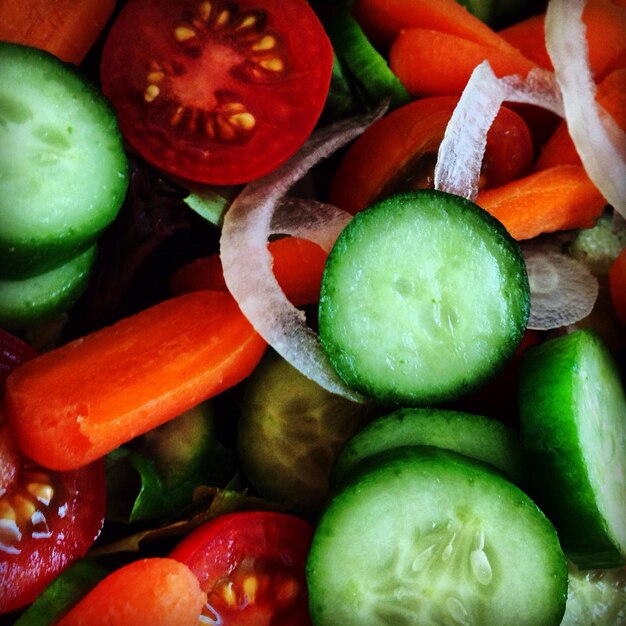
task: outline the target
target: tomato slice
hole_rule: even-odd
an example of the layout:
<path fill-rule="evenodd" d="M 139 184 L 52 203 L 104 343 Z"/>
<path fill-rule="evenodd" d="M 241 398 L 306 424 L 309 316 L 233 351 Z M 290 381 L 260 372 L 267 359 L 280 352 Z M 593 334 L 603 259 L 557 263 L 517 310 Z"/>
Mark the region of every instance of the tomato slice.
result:
<path fill-rule="evenodd" d="M 305 577 L 305 563 L 312 536 L 312 528 L 306 521 L 291 515 L 262 511 L 247 511 L 223 515 L 205 524 L 184 539 L 174 550 L 170 556 L 188 565 L 198 578 L 202 589 L 207 593 L 207 603 L 203 611 L 203 623 L 225 626 L 304 626 L 311 624 L 308 609 L 308 595 Z"/>
<path fill-rule="evenodd" d="M 199 182 L 215 184 L 237 184 L 247 182 L 268 173 L 294 153 L 308 137 L 322 110 L 329 87 L 333 61 L 332 47 L 318 18 L 305 0 L 210 0 L 129 0 L 113 25 L 104 48 L 101 69 L 102 88 L 116 109 L 124 136 L 145 159 L 168 173 Z"/>
<path fill-rule="evenodd" d="M 83 556 L 99 534 L 104 520 L 105 504 L 105 470 L 103 461 L 69 472 L 56 472 L 47 470 L 23 457 L 16 446 L 8 426 L 0 413 L 0 613 L 14 610 L 31 602 L 58 574 L 74 560 Z M 0 396 L 4 386 L 4 373 L 35 355 L 35 351 L 28 345 L 0 329 Z"/>

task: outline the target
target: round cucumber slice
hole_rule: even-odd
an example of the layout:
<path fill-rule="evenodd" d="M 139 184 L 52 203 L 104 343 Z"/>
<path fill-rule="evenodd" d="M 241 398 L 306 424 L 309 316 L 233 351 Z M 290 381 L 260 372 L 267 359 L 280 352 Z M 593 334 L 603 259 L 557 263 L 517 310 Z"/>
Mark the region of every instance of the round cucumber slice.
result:
<path fill-rule="evenodd" d="M 83 293 L 87 286 L 91 270 L 97 254 L 97 248 L 95 244 L 89 249 L 61 265 L 39 275 L 28 278 L 12 280 L 0 280 L 0 326 L 10 330 L 25 330 L 54 318 L 71 307 Z"/>
<path fill-rule="evenodd" d="M 403 447 L 369 458 L 367 464 L 331 502 L 322 515 L 314 535 L 307 564 L 311 617 L 315 626 L 409 626 L 471 625 L 476 626 L 557 626 L 563 615 L 567 591 L 567 566 L 554 528 L 537 507 L 520 489 L 486 466 L 452 452 L 428 447 Z"/>
<path fill-rule="evenodd" d="M 128 165 L 115 115 L 109 104 L 96 88 L 90 85 L 71 67 L 48 53 L 28 47 L 2 42 L 0 48 L 0 143 L 3 148 L 0 152 L 0 276 L 6 278 L 25 277 L 41 273 L 85 250 L 115 217 L 125 196 L 128 180 Z"/>
<path fill-rule="evenodd" d="M 319 309 L 320 338 L 332 364 L 346 383 L 383 404 L 410 406 L 430 405 L 459 397 L 479 387 L 497 372 L 513 353 L 522 337 L 529 314 L 529 286 L 523 258 L 518 245 L 499 222 L 478 206 L 458 196 L 431 190 L 419 190 L 391 196 L 358 213 L 339 236 L 328 258 L 322 281 Z"/>
<path fill-rule="evenodd" d="M 626 403 L 624 391 L 617 367 L 610 352 L 598 335 L 588 330 L 581 330 L 530 347 L 521 360 L 520 397 L 520 414 L 523 445 L 526 450 L 536 500 L 557 527 L 566 553 L 580 568 L 611 567 L 626 563 Z"/>
<path fill-rule="evenodd" d="M 350 439 L 344 447 L 333 470 L 333 483 L 342 483 L 356 465 L 366 458 L 385 450 L 408 445 L 427 445 L 450 450 L 489 464 L 502 471 L 519 484 L 523 481 L 523 463 L 518 433 L 497 420 L 478 415 L 449 410 L 413 408 L 415 409 L 402 409 L 375 419 Z"/>
<path fill-rule="evenodd" d="M 246 383 L 239 422 L 237 448 L 244 472 L 260 495 L 272 501 L 290 501 L 305 509 L 317 508 L 327 496 L 331 468 L 341 448 L 363 423 L 366 411 L 364 405 L 351 402 L 325 390 L 302 374 L 274 352 L 269 352 Z"/>

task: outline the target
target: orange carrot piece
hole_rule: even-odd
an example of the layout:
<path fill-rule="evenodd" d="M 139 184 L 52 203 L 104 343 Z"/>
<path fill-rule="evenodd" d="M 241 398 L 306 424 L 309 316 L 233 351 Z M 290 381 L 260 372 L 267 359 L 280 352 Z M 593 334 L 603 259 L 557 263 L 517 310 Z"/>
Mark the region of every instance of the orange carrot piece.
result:
<path fill-rule="evenodd" d="M 198 626 L 201 613 L 206 600 L 206 594 L 201 590 L 198 580 L 188 566 L 172 558 L 148 558 L 133 562 L 113 572 L 106 577 L 57 622 L 58 626 Z"/>
<path fill-rule="evenodd" d="M 268 248 L 272 254 L 274 261 L 273 271 L 276 279 L 290 301 L 295 306 L 314 304 L 318 302 L 322 275 L 327 256 L 326 252 L 315 243 L 297 237 L 286 237 L 269 243 Z M 170 287 L 175 295 L 205 289 L 223 291 L 227 291 L 219 255 L 200 258 L 179 268 L 170 279 Z"/>
<path fill-rule="evenodd" d="M 108 21 L 115 7 L 115 0 L 0 0 L 0 40 L 23 44 L 45 50 L 55 55 L 64 61 L 76 64 L 80 64 Z"/>
<path fill-rule="evenodd" d="M 609 270 L 609 286 L 611 301 L 616 314 L 622 323 L 626 325 L 626 248 L 624 248 L 612 264 Z"/>
<path fill-rule="evenodd" d="M 619 68 L 626 60 L 626 12 L 623 7 L 606 0 L 588 0 L 583 13 L 583 20 L 586 26 L 590 65 L 597 81 L 601 80 L 609 71 Z M 504 39 L 528 58 L 544 68 L 553 69 L 545 44 L 544 25 L 544 13 L 517 23 L 499 32 Z"/>
<path fill-rule="evenodd" d="M 402 30 L 415 27 L 440 31 L 484 45 L 513 53 L 513 47 L 484 23 L 473 15 L 456 0 L 357 0 L 353 8 L 354 16 L 368 36 L 373 42 L 383 47 L 389 46 Z"/>
<path fill-rule="evenodd" d="M 598 86 L 596 99 L 613 118 L 619 127 L 626 131 L 626 67 L 609 73 Z M 536 171 L 563 164 L 570 164 L 581 165 L 581 160 L 569 135 L 566 123 L 562 122 L 548 141 L 543 147 L 539 158 L 535 166 Z"/>
<path fill-rule="evenodd" d="M 411 28 L 402 31 L 394 41 L 390 49 L 389 60 L 390 67 L 413 97 L 433 95 L 459 95 L 466 85 L 474 68 L 484 60 L 488 60 L 497 76 L 512 74 L 519 74 L 525 76 L 535 65 L 516 51 L 508 52 L 477 43 L 446 33 L 418 28 Z"/>
<path fill-rule="evenodd" d="M 347 152 L 336 172 L 330 194 L 330 203 L 353 213 L 358 212 L 386 195 L 408 188 L 431 188 L 437 151 L 458 100 L 458 96 L 435 96 L 417 100 L 395 110 L 368 127 Z M 496 186 L 527 173 L 532 165 L 533 147 L 528 128 L 520 116 L 503 107 L 494 122 L 488 134 L 487 148 L 483 165 L 485 185 Z"/>
<path fill-rule="evenodd" d="M 126 319 L 33 359 L 16 368 L 7 380 L 4 412 L 21 452 L 46 467 L 58 470 L 70 470 L 87 464 L 127 441 L 173 418 L 188 409 L 238 383 L 249 375 L 263 355 L 266 345 L 240 311 L 232 296 L 226 292 L 199 291 L 162 302 Z"/>
<path fill-rule="evenodd" d="M 479 193 L 477 203 L 500 221 L 514 238 L 518 240 L 530 239 L 544 233 L 579 228 L 587 228 L 593 226 L 606 205 L 606 201 L 587 176 L 582 166 L 562 165 L 535 173 L 497 188 Z"/>

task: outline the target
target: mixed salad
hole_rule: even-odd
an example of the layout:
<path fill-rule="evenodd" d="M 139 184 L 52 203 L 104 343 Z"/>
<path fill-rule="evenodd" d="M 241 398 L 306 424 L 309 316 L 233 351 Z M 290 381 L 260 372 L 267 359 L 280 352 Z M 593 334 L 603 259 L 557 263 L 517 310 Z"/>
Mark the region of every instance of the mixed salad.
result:
<path fill-rule="evenodd" d="M 120 0 L 5 0 L 0 9 L 0 620 L 23 626 L 50 624 L 280 626 L 446 625 L 613 626 L 626 623 L 626 6 L 624 0 Z"/>

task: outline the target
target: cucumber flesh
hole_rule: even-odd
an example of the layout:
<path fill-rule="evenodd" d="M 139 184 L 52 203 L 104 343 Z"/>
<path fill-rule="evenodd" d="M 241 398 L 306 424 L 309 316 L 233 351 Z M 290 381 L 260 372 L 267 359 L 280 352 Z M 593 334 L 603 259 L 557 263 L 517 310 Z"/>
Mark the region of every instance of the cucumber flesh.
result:
<path fill-rule="evenodd" d="M 312 620 L 315 626 L 409 626 L 469 625 L 474 626 L 557 626 L 563 615 L 567 591 L 567 567 L 554 527 L 523 492 L 488 467 L 455 453 L 434 448 L 406 446 L 371 457 L 326 508 L 315 531 L 307 563 L 307 579 Z"/>
<path fill-rule="evenodd" d="M 528 458 L 535 498 L 557 527 L 566 553 L 581 568 L 615 567 L 626 563 L 626 407 L 624 391 L 617 367 L 610 352 L 598 335 L 588 330 L 579 330 L 571 334 L 555 338 L 528 349 L 522 359 L 520 385 L 520 412 L 523 443 Z"/>
<path fill-rule="evenodd" d="M 320 338 L 332 364 L 347 384 L 385 405 L 422 406 L 455 399 L 477 388 L 495 375 L 513 353 L 522 337 L 529 314 L 529 287 L 523 258 L 518 245 L 498 222 L 478 206 L 458 196 L 431 190 L 418 190 L 391 196 L 358 213 L 339 236 L 328 258 L 323 276 L 319 308 L 319 326 Z"/>
<path fill-rule="evenodd" d="M 500 470 L 519 484 L 523 482 L 524 475 L 520 440 L 517 432 L 494 419 L 458 411 L 414 408 L 402 409 L 375 419 L 347 442 L 333 470 L 333 483 L 342 483 L 353 468 L 364 459 L 385 450 L 408 445 L 427 445 L 450 450 L 489 464 Z"/>
<path fill-rule="evenodd" d="M 12 331 L 29 329 L 54 318 L 69 309 L 83 293 L 87 286 L 91 271 L 98 250 L 94 243 L 89 249 L 59 266 L 41 274 L 28 278 L 12 280 L 0 280 L 0 326 Z"/>
<path fill-rule="evenodd" d="M 45 51 L 0 41 L 0 143 L 3 148 L 0 152 L 0 276 L 7 278 L 24 277 L 41 273 L 85 250 L 115 217 L 125 196 L 128 180 L 128 165 L 115 115 L 107 100 L 71 67 Z"/>

